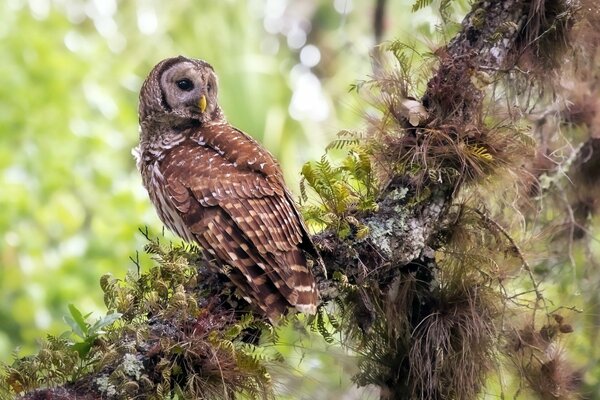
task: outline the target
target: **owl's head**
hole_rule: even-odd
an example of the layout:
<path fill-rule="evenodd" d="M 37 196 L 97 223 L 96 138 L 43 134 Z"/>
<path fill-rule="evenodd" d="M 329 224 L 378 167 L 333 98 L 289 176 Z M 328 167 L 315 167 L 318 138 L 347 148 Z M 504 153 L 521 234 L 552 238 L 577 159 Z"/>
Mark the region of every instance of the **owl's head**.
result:
<path fill-rule="evenodd" d="M 218 87 L 217 78 L 211 65 L 201 60 L 180 56 L 163 60 L 154 67 L 144 82 L 140 94 L 139 118 L 141 123 L 151 116 L 171 116 L 175 118 L 194 120 L 204 123 L 216 120 L 222 117 L 217 101 L 217 91 Z"/>

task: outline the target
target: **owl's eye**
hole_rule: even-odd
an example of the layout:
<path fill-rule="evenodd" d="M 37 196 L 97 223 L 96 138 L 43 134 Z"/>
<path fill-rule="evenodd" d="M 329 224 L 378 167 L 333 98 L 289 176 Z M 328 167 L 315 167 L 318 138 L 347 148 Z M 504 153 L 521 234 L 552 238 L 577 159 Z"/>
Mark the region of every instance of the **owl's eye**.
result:
<path fill-rule="evenodd" d="M 207 85 L 207 91 L 211 92 L 210 91 L 212 90 L 212 84 L 209 82 Z"/>
<path fill-rule="evenodd" d="M 194 85 L 192 81 L 186 78 L 184 79 L 183 79 L 176 81 L 178 88 L 184 91 L 191 91 L 194 87 Z"/>

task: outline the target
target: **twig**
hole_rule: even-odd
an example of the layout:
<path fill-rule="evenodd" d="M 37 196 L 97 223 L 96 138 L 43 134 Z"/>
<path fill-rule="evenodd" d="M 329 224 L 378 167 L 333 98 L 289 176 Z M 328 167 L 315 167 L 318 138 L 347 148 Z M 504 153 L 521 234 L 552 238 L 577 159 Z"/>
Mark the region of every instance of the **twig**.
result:
<path fill-rule="evenodd" d="M 544 297 L 539 288 L 539 282 L 536 280 L 531 267 L 522 252 L 520 248 L 512 236 L 497 222 L 488 216 L 483 212 L 475 208 L 471 209 L 482 218 L 484 222 L 492 225 L 506 238 L 522 263 L 522 266 L 526 271 L 533 286 L 534 291 L 536 294 L 536 307 L 540 301 L 543 304 L 544 309 L 547 309 L 546 302 Z"/>

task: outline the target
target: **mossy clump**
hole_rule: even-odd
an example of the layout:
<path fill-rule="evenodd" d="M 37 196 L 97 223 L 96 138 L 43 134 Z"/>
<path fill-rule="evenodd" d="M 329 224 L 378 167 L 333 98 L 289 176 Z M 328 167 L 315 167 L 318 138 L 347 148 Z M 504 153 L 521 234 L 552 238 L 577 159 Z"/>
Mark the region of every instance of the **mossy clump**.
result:
<path fill-rule="evenodd" d="M 65 391 L 65 399 L 85 398 L 128 399 L 132 398 L 165 399 L 180 398 L 213 399 L 233 398 L 234 394 L 243 394 L 248 398 L 270 398 L 272 394 L 271 379 L 266 368 L 266 364 L 280 360 L 278 353 L 262 351 L 258 346 L 261 333 L 266 332 L 265 338 L 275 339 L 274 328 L 263 320 L 247 313 L 224 284 L 225 279 L 214 273 L 207 262 L 199 254 L 197 249 L 187 246 L 166 246 L 145 233 L 149 240 L 146 251 L 154 256 L 156 263 L 148 272 L 140 273 L 130 272 L 123 281 L 108 275 L 101 277 L 101 284 L 109 314 L 120 318 L 110 318 L 111 325 L 100 333 L 94 330 L 94 340 L 84 352 L 69 333 L 56 337 L 48 337 L 37 355 L 16 359 L 12 365 L 3 367 L 2 379 L 5 397 L 44 395 L 51 399 Z M 75 313 L 75 319 L 87 325 L 84 317 Z"/>
<path fill-rule="evenodd" d="M 541 328 L 536 329 L 532 319 L 519 327 L 514 327 L 509 333 L 507 342 L 503 353 L 515 375 L 521 377 L 523 391 L 540 399 L 574 400 L 581 398 L 578 392 L 582 382 L 582 372 L 576 370 L 569 362 L 560 340 L 567 334 L 573 332 L 573 327 L 567 323 L 564 317 L 560 314 L 554 313 Z"/>
<path fill-rule="evenodd" d="M 565 0 L 533 0 L 526 3 L 528 6 L 526 23 L 522 25 L 515 48 L 515 56 L 522 67 L 536 73 L 540 76 L 562 65 L 565 52 L 571 47 L 570 32 L 573 27 L 577 10 L 577 2 Z"/>

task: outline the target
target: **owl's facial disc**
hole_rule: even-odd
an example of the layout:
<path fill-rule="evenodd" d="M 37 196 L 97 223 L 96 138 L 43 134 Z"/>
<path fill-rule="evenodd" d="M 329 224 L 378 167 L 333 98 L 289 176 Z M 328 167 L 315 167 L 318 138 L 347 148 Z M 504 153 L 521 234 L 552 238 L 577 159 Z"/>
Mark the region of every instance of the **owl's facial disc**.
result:
<path fill-rule="evenodd" d="M 187 61 L 176 64 L 164 71 L 161 77 L 161 87 L 166 104 L 174 114 L 187 118 L 203 120 L 207 120 L 207 114 L 210 114 L 217 107 L 216 94 L 216 79 L 214 73 L 208 68 L 204 68 L 192 62 Z"/>

